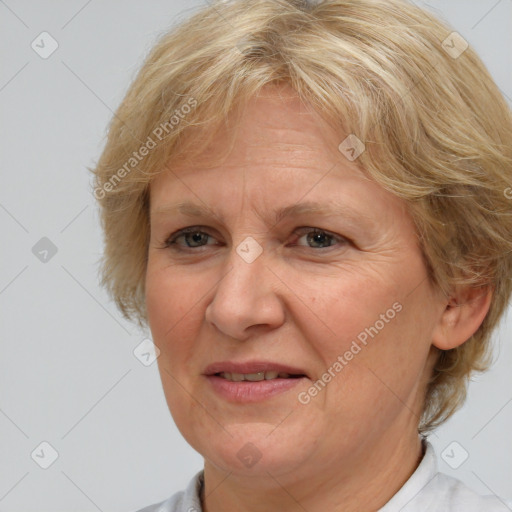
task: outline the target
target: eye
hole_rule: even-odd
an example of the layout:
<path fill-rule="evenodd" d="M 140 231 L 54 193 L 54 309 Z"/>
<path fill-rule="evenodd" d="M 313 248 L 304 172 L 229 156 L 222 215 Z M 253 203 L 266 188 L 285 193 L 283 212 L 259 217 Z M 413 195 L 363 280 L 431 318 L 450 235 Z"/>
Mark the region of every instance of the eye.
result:
<path fill-rule="evenodd" d="M 192 249 L 195 248 L 213 244 L 208 243 L 208 239 L 213 237 L 201 229 L 202 226 L 191 226 L 193 227 L 184 228 L 171 235 L 165 242 L 164 247 L 179 246 Z M 179 243 L 177 241 L 182 238 L 186 244 Z"/>
<path fill-rule="evenodd" d="M 218 245 L 215 241 L 214 237 L 204 230 L 205 226 L 191 226 L 177 231 L 169 236 L 162 248 L 170 248 L 178 251 L 182 250 L 195 249 L 209 245 Z M 334 234 L 318 228 L 308 227 L 301 227 L 296 229 L 294 233 L 300 235 L 299 241 L 305 237 L 305 244 L 296 242 L 291 246 L 300 246 L 315 249 L 325 249 L 331 247 L 337 243 L 344 245 L 349 243 L 349 240 L 339 235 Z M 183 242 L 179 241 L 183 238 Z"/>
<path fill-rule="evenodd" d="M 349 242 L 346 238 L 333 234 L 321 229 L 309 227 L 301 227 L 294 232 L 301 235 L 299 239 L 306 238 L 306 244 L 313 244 L 307 247 L 321 249 L 331 247 L 336 242 L 344 244 Z M 301 246 L 304 244 L 294 244 Z"/>

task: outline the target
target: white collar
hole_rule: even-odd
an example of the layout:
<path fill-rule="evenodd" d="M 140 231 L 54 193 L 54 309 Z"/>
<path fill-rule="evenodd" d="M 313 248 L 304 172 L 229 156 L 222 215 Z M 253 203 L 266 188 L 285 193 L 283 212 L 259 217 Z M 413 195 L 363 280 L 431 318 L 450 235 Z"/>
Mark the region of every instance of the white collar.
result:
<path fill-rule="evenodd" d="M 395 512 L 399 510 L 405 510 L 406 505 L 413 506 L 417 512 L 426 510 L 428 505 L 432 500 L 432 494 L 425 492 L 434 482 L 438 473 L 437 461 L 434 449 L 431 443 L 423 438 L 422 443 L 424 450 L 424 454 L 422 459 L 415 471 L 395 495 L 377 512 Z"/>

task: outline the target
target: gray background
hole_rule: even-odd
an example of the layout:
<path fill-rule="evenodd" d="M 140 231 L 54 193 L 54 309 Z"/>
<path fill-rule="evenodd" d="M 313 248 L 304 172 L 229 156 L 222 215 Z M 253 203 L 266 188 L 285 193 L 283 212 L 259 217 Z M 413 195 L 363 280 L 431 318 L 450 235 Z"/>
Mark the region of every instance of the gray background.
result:
<path fill-rule="evenodd" d="M 0 270 L 1 345 L 0 374 L 0 511 L 129 511 L 163 499 L 184 487 L 203 461 L 181 438 L 167 410 L 155 364 L 145 367 L 132 352 L 148 334 L 125 322 L 98 284 L 97 262 L 103 246 L 87 166 L 93 166 L 101 152 L 107 124 L 148 51 L 163 30 L 203 4 L 199 1 L 46 1 L 0 0 L 0 35 L 3 66 L 0 71 L 1 155 L 0 223 L 2 227 L 2 263 Z M 472 382 L 466 407 L 430 438 L 436 448 L 441 471 L 454 475 L 482 494 L 494 492 L 512 498 L 512 346 L 511 310 L 496 334 L 496 363 L 491 372 Z M 429 2 L 479 52 L 504 94 L 511 99 L 512 0 L 439 1 Z M 42 59 L 30 46 L 42 31 L 48 31 L 60 46 L 48 59 Z M 58 250 L 43 263 L 31 249 L 43 237 L 48 237 Z M 440 455 L 453 441 L 459 443 L 448 448 L 448 460 L 461 462 L 465 449 L 470 457 L 457 469 L 452 469 Z M 46 440 L 58 453 L 58 459 L 46 470 L 39 466 L 50 461 L 51 449 L 39 444 Z"/>

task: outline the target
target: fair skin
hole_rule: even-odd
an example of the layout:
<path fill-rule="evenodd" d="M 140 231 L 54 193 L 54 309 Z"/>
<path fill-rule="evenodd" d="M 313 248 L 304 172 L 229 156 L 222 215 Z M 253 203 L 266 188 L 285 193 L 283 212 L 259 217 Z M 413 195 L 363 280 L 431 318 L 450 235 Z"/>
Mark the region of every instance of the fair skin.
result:
<path fill-rule="evenodd" d="M 154 341 L 161 351 L 158 363 L 166 398 L 175 422 L 187 441 L 205 458 L 205 497 L 204 511 L 376 511 L 391 499 L 415 470 L 422 456 L 417 431 L 425 385 L 439 350 L 458 346 L 474 333 L 487 313 L 491 294 L 460 289 L 455 297 L 461 306 L 456 307 L 429 283 L 413 226 L 401 200 L 367 178 L 357 164 L 346 159 L 337 149 L 341 138 L 285 86 L 278 91 L 270 89 L 250 101 L 238 127 L 233 149 L 221 164 L 213 158 L 227 139 L 221 131 L 195 162 L 177 163 L 153 180 L 150 187 L 151 234 L 145 287 L 148 318 Z M 206 366 L 219 361 L 245 362 L 254 360 L 280 363 L 301 369 L 305 375 L 286 391 L 252 401 L 232 400 L 218 392 L 205 372 Z M 396 302 L 402 307 L 307 405 L 298 400 L 351 345 L 360 333 L 372 325 Z M 355 212 L 355 219 L 346 214 L 303 213 L 272 222 L 273 211 L 307 201 L 329 205 L 335 202 Z M 236 250 L 249 235 L 262 247 L 262 253 L 249 264 Z M 211 213 L 192 217 L 167 208 L 186 200 L 208 208 Z M 167 238 L 181 228 L 196 226 L 200 234 L 183 236 L 165 248 Z M 236 454 L 247 449 L 261 458 L 250 467 Z M 316 238 L 311 228 L 324 231 Z"/>

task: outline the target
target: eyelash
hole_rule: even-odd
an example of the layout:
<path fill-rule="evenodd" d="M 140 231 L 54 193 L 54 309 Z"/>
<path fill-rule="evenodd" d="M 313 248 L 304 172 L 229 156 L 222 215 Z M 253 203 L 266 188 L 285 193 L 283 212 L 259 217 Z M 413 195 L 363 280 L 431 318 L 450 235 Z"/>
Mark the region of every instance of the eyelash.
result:
<path fill-rule="evenodd" d="M 188 252 L 186 251 L 199 252 L 198 250 L 212 244 L 201 245 L 196 247 L 181 246 L 175 242 L 180 237 L 190 233 L 201 233 L 213 238 L 213 236 L 202 230 L 203 226 L 192 226 L 190 227 L 184 228 L 177 231 L 169 236 L 161 248 L 166 249 L 168 248 L 177 251 Z M 293 233 L 302 236 L 310 233 L 317 234 L 325 234 L 332 241 L 336 241 L 345 245 L 351 242 L 346 238 L 322 229 L 310 227 L 299 227 Z M 331 246 L 317 248 L 308 246 L 298 246 L 311 249 L 324 250 L 330 249 L 334 246 L 330 245 Z"/>

